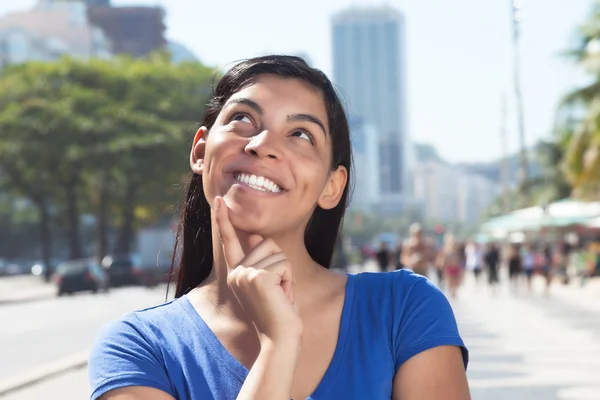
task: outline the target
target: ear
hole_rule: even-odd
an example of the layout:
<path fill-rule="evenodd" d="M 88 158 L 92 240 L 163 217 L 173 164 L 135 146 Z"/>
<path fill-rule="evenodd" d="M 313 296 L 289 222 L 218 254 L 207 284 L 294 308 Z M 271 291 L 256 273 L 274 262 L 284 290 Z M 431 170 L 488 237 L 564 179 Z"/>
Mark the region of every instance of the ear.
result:
<path fill-rule="evenodd" d="M 327 210 L 335 208 L 339 203 L 346 187 L 348 175 L 347 170 L 344 166 L 339 166 L 336 170 L 331 173 L 322 194 L 317 203 L 320 207 Z"/>
<path fill-rule="evenodd" d="M 196 132 L 193 143 L 190 156 L 190 164 L 192 171 L 196 174 L 201 175 L 203 171 L 204 164 L 204 160 L 206 145 L 206 140 L 207 128 L 203 126 Z"/>

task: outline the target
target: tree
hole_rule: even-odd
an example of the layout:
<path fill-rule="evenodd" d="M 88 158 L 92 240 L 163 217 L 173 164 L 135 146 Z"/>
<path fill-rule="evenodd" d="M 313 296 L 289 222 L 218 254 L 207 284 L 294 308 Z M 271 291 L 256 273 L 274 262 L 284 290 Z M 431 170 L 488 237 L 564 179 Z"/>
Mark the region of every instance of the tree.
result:
<path fill-rule="evenodd" d="M 189 168 L 186 161 L 197 120 L 201 114 L 210 94 L 210 85 L 214 71 L 196 63 L 172 65 L 162 53 L 143 59 L 119 58 L 109 61 L 99 60 L 79 61 L 66 58 L 54 63 L 33 62 L 4 69 L 0 81 L 0 174 L 4 188 L 32 202 L 38 211 L 43 258 L 48 266 L 51 258 L 51 219 L 61 219 L 68 241 L 68 257 L 77 258 L 86 254 L 78 226 L 82 212 L 96 214 L 97 240 L 96 253 L 101 257 L 108 252 L 108 233 L 112 220 L 120 223 L 119 251 L 130 252 L 137 210 L 142 208 L 158 215 L 179 196 L 180 191 L 174 189 Z"/>
<path fill-rule="evenodd" d="M 564 99 L 557 115 L 557 131 L 561 132 L 564 138 L 565 155 L 562 164 L 563 171 L 569 183 L 573 186 L 575 194 L 582 197 L 597 198 L 600 193 L 600 4 L 595 3 L 587 21 L 580 27 L 578 44 L 567 54 L 578 63 L 592 78 L 591 83 L 568 94 Z"/>

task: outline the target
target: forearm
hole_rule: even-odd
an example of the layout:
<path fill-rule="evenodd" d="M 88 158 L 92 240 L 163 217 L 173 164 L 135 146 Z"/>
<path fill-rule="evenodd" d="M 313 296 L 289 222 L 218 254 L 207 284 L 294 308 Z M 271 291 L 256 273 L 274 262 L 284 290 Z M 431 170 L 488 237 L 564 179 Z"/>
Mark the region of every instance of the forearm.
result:
<path fill-rule="evenodd" d="M 300 342 L 290 341 L 290 343 L 285 345 L 268 342 L 262 345 L 260 353 L 256 360 L 247 377 L 237 398 L 239 400 L 271 399 L 276 400 L 290 400 L 294 375 L 299 354 Z"/>

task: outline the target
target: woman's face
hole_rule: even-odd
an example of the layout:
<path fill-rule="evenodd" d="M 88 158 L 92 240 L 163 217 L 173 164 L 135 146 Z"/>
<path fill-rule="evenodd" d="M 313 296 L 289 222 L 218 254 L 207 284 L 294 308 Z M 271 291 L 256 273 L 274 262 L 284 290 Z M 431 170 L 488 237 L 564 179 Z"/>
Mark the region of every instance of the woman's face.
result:
<path fill-rule="evenodd" d="M 222 196 L 230 210 L 231 223 L 239 230 L 268 236 L 279 232 L 304 229 L 317 204 L 323 208 L 334 208 L 339 201 L 346 183 L 346 171 L 343 166 L 332 172 L 332 146 L 327 113 L 322 95 L 313 87 L 297 79 L 284 79 L 269 74 L 260 77 L 251 85 L 233 95 L 227 100 L 214 125 L 206 137 L 196 138 L 191 160 L 194 171 L 203 175 L 204 192 L 211 206 L 215 196 Z"/>

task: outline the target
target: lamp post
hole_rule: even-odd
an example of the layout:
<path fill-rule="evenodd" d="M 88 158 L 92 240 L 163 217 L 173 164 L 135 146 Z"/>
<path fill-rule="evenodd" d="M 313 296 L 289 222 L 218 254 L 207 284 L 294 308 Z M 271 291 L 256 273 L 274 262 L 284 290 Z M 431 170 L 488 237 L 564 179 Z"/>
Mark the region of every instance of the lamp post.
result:
<path fill-rule="evenodd" d="M 512 4 L 513 48 L 513 73 L 517 115 L 518 128 L 520 148 L 520 162 L 519 189 L 523 197 L 527 200 L 528 192 L 527 188 L 528 174 L 528 167 L 525 137 L 525 131 L 524 112 L 523 99 L 521 85 L 520 56 L 520 49 L 521 23 L 523 19 L 523 0 L 510 0 Z"/>

